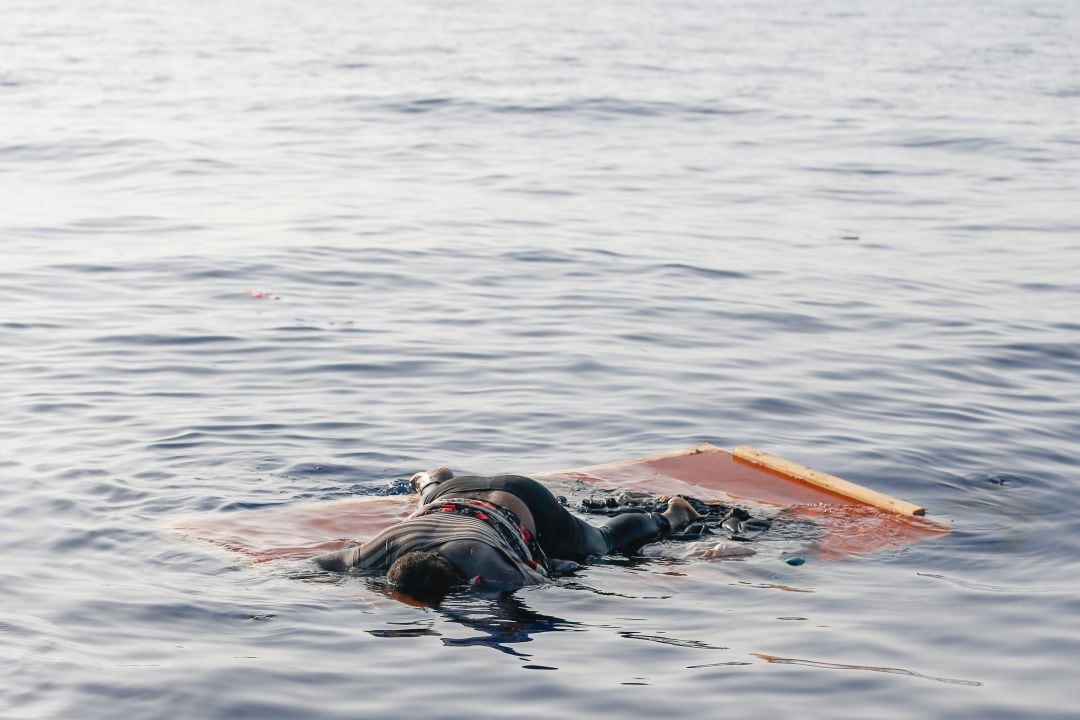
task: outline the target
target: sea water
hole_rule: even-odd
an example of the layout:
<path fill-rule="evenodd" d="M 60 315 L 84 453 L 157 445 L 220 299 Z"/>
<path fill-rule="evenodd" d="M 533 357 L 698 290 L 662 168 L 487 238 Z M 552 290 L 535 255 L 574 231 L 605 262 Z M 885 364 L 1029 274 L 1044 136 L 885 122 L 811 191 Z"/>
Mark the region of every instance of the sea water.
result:
<path fill-rule="evenodd" d="M 1080 478 L 1080 209 L 1080 8 L 1070 0 L 872 3 L 855 0 L 546 2 L 137 2 L 125 0 L 49 3 L 3 0 L 0 5 L 0 536 L 0 716 L 7 718 L 721 717 L 902 718 L 1076 718 L 1075 679 L 1080 649 Z M 316 573 L 305 562 L 261 564 L 169 533 L 168 521 L 184 514 L 238 512 L 374 493 L 438 463 L 463 471 L 531 473 L 635 457 L 703 442 L 753 445 L 926 506 L 953 534 L 932 542 L 834 563 L 787 564 L 775 551 L 728 561 L 609 560 L 548 588 L 455 597 L 438 610 L 402 605 L 365 579 Z"/>

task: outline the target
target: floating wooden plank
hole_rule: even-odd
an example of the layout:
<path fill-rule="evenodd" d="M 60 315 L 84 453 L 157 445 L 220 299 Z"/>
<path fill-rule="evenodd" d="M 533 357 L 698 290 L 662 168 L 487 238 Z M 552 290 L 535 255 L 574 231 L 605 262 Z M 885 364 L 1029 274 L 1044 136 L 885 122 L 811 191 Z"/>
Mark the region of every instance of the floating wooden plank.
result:
<path fill-rule="evenodd" d="M 930 520 L 881 508 L 868 500 L 882 494 L 787 461 L 754 450 L 753 462 L 711 445 L 700 446 L 632 460 L 532 475 L 557 490 L 567 490 L 569 484 L 584 483 L 663 495 L 686 494 L 702 499 L 736 503 L 811 521 L 822 531 L 814 552 L 822 559 L 833 559 L 911 544 L 949 533 L 947 528 Z M 415 494 L 381 497 L 366 496 L 337 501 L 307 503 L 281 507 L 187 516 L 172 521 L 172 527 L 184 534 L 248 556 L 257 561 L 307 557 L 359 542 L 408 516 L 416 506 Z M 893 508 L 922 510 L 918 506 L 882 495 L 894 503 Z M 828 484 L 814 483 L 806 479 L 809 475 L 830 477 Z M 769 459 L 769 465 L 758 462 L 763 456 Z"/>
<path fill-rule="evenodd" d="M 746 445 L 742 445 L 735 448 L 732 454 L 737 458 L 763 467 L 781 474 L 865 504 L 903 515 L 925 515 L 925 509 L 921 507 L 860 485 L 761 451 Z"/>

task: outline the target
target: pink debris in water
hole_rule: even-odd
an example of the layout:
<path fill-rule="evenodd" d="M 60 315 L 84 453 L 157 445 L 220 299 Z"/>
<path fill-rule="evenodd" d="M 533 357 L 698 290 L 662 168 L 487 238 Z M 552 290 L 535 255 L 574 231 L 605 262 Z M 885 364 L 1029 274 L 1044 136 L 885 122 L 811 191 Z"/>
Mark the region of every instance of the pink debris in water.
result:
<path fill-rule="evenodd" d="M 252 290 L 247 293 L 250 297 L 260 299 L 281 300 L 280 296 L 271 293 L 266 291 L 260 290 Z"/>

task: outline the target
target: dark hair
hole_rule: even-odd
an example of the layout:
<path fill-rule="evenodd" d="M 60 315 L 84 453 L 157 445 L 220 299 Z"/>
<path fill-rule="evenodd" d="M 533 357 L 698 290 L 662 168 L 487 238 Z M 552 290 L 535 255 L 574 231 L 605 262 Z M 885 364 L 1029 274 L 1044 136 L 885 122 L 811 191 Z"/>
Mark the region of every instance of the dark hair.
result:
<path fill-rule="evenodd" d="M 434 603 L 440 602 L 450 589 L 462 580 L 454 567 L 447 559 L 434 552 L 422 551 L 412 551 L 398 558 L 389 568 L 387 574 L 388 584 L 395 589 L 419 601 Z"/>

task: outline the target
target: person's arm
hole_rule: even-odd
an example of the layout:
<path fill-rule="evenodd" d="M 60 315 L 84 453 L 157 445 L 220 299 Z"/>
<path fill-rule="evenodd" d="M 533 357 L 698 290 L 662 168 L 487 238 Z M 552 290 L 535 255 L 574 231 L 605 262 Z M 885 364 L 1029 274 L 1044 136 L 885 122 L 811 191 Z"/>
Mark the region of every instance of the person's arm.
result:
<path fill-rule="evenodd" d="M 382 565 L 386 556 L 386 536 L 391 528 L 388 528 L 373 537 L 360 545 L 351 547 L 321 555 L 314 558 L 314 562 L 326 570 L 342 572 L 352 568 L 358 568 L 362 570 L 376 570 L 385 569 Z"/>
<path fill-rule="evenodd" d="M 322 569 L 326 570 L 342 572 L 356 565 L 359 554 L 362 546 L 354 546 L 315 557 L 314 562 L 319 565 Z"/>

